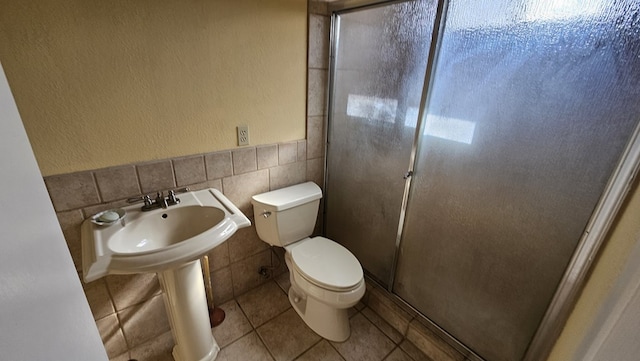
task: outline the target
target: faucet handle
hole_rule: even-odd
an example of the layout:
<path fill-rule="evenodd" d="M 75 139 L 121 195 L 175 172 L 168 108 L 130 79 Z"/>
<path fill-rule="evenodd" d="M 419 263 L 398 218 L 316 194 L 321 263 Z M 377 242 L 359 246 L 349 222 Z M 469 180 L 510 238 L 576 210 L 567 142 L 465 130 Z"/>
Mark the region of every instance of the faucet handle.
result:
<path fill-rule="evenodd" d="M 176 204 L 180 202 L 180 199 L 176 197 L 175 192 L 174 190 L 170 190 L 168 191 L 167 202 L 170 204 Z"/>
<path fill-rule="evenodd" d="M 180 203 L 180 199 L 176 197 L 176 190 L 170 190 L 168 191 L 167 202 L 170 204 L 176 204 Z"/>
<path fill-rule="evenodd" d="M 148 195 L 144 195 L 144 196 L 128 198 L 127 201 L 128 203 L 132 203 L 145 202 L 143 203 L 147 206 L 151 205 L 152 201 L 150 196 Z"/>
<path fill-rule="evenodd" d="M 176 204 L 180 203 L 180 199 L 176 197 L 177 192 L 178 193 L 184 193 L 189 191 L 190 189 L 187 187 L 183 187 L 185 188 L 181 188 L 168 191 L 167 202 L 170 204 Z"/>

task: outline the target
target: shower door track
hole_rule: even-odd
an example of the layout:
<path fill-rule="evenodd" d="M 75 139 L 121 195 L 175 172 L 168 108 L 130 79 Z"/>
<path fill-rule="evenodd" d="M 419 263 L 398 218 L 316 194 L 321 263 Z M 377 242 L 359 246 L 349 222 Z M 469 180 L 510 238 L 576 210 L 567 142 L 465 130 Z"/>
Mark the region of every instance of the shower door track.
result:
<path fill-rule="evenodd" d="M 541 322 L 526 352 L 522 361 L 539 361 L 547 359 L 571 312 L 585 283 L 587 276 L 611 226 L 631 187 L 640 167 L 640 123 L 638 123 L 592 214 Z M 404 176 L 406 179 L 397 234 L 391 275 L 386 289 L 396 301 L 410 308 L 423 317 L 450 344 L 461 351 L 466 352 L 468 356 L 479 361 L 483 359 L 399 296 L 393 292 L 393 288 L 402 239 L 404 223 L 418 147 L 431 90 L 433 75 L 436 66 L 449 0 L 438 0 L 438 4 L 429 52 L 415 135 L 410 155 L 410 159 L 407 172 Z M 335 55 L 339 39 L 336 29 L 339 25 L 338 15 L 366 8 L 411 1 L 413 0 L 341 0 L 329 4 L 329 13 L 331 17 L 329 54 L 330 58 L 327 88 L 327 98 L 326 107 L 330 108 L 332 103 L 335 68 Z M 331 109 L 327 110 L 325 144 L 328 140 L 330 123 Z M 324 176 L 325 185 L 328 178 L 327 147 L 325 147 Z"/>

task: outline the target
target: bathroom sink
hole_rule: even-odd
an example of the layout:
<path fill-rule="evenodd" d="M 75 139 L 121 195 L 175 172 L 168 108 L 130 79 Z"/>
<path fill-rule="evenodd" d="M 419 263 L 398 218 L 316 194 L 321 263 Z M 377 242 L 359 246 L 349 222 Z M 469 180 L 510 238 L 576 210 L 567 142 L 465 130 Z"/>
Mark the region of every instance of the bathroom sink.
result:
<path fill-rule="evenodd" d="M 140 205 L 125 206 L 126 215 L 124 220 L 107 226 L 94 224 L 89 218 L 82 224 L 81 231 L 84 280 L 89 282 L 109 274 L 120 274 L 150 272 L 159 272 L 198 259 L 233 235 L 237 229 L 251 225 L 249 219 L 218 190 L 212 188 L 199 191 L 181 194 L 179 204 L 142 213 Z"/>
<path fill-rule="evenodd" d="M 142 198 L 145 203 L 144 209 L 153 209 L 143 212 L 141 203 L 120 209 L 101 212 L 85 220 L 81 226 L 82 262 L 84 281 L 89 282 L 110 274 L 157 273 L 174 341 L 172 355 L 176 361 L 215 361 L 220 348 L 212 334 L 200 258 L 228 239 L 240 228 L 250 226 L 250 220 L 218 190 L 211 188 L 204 190 L 180 194 L 180 203 L 173 198 L 157 198 L 164 203 L 150 203 L 149 198 Z M 167 208 L 154 208 L 163 205 Z"/>
<path fill-rule="evenodd" d="M 138 254 L 151 253 L 160 249 L 180 246 L 181 243 L 207 231 L 224 221 L 225 213 L 220 208 L 204 206 L 190 206 L 171 208 L 140 219 L 130 223 L 125 227 L 123 227 L 108 240 L 108 248 L 116 254 Z"/>

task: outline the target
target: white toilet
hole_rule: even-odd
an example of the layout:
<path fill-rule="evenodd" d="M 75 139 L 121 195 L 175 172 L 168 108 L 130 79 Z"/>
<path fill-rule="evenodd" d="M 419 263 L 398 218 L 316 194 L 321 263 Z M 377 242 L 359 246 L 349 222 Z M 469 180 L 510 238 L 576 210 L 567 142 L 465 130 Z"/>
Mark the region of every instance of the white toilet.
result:
<path fill-rule="evenodd" d="M 291 287 L 288 294 L 292 306 L 310 328 L 324 338 L 339 342 L 345 341 L 350 336 L 350 330 L 347 309 L 355 305 L 365 294 L 365 284 L 361 265 L 354 255 L 340 244 L 323 237 L 308 238 L 314 231 L 322 191 L 314 182 L 308 182 L 260 194 L 252 197 L 257 233 L 262 240 L 272 245 L 286 248 L 285 261 L 290 271 Z"/>

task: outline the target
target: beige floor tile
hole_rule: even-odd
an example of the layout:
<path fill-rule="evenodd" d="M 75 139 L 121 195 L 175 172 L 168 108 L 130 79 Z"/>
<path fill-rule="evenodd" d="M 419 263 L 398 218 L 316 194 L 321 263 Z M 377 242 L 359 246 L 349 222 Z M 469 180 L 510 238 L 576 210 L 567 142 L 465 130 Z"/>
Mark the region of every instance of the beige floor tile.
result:
<path fill-rule="evenodd" d="M 232 300 L 219 306 L 225 311 L 225 319 L 222 324 L 212 329 L 213 335 L 221 348 L 225 347 L 253 330 L 253 328 L 235 300 Z"/>
<path fill-rule="evenodd" d="M 428 357 L 414 345 L 409 341 L 408 340 L 404 340 L 400 345 L 400 347 L 404 352 L 410 356 L 412 360 L 419 361 L 433 361 Z"/>
<path fill-rule="evenodd" d="M 408 326 L 412 318 L 412 316 L 386 296 L 386 292 L 375 287 L 371 287 L 368 291 L 367 306 L 397 330 L 401 334 L 406 334 Z"/>
<path fill-rule="evenodd" d="M 162 295 L 158 295 L 150 300 L 118 312 L 123 331 L 129 347 L 135 347 L 144 343 L 170 330 L 170 326 L 167 314 L 165 309 Z"/>
<path fill-rule="evenodd" d="M 295 360 L 298 361 L 345 361 L 336 350 L 331 346 L 327 340 L 322 340 Z"/>
<path fill-rule="evenodd" d="M 254 331 L 245 336 L 228 346 L 222 349 L 216 361 L 273 361 L 273 359 L 260 339 Z"/>
<path fill-rule="evenodd" d="M 95 320 L 102 318 L 115 313 L 115 309 L 109 295 L 106 284 L 104 279 L 99 279 L 87 284 L 83 283 L 85 294 Z"/>
<path fill-rule="evenodd" d="M 409 328 L 407 332 L 406 339 L 410 341 L 426 355 L 435 361 L 463 361 L 466 357 L 460 353 L 432 331 L 424 325 L 414 319 L 410 324 Z"/>
<path fill-rule="evenodd" d="M 258 327 L 291 307 L 287 296 L 277 284 L 273 281 L 269 281 L 263 285 L 237 298 L 238 303 L 254 327 Z"/>
<path fill-rule="evenodd" d="M 311 330 L 298 315 L 293 308 L 289 308 L 288 310 L 261 326 L 257 331 L 265 344 L 277 361 L 288 361 L 292 360 L 307 350 L 322 338 Z"/>
<path fill-rule="evenodd" d="M 124 275 L 111 275 L 106 277 L 105 280 L 110 293 L 112 295 L 114 304 L 117 311 L 120 311 L 133 305 L 141 303 L 161 293 L 160 286 L 156 274 L 150 273 L 140 273 L 142 274 Z"/>
<path fill-rule="evenodd" d="M 284 272 L 274 278 L 277 283 L 285 293 L 287 293 L 291 285 L 290 280 L 290 276 L 289 272 Z"/>
<path fill-rule="evenodd" d="M 403 340 L 403 336 L 394 328 L 378 315 L 369 308 L 367 307 L 360 312 L 377 327 L 388 337 L 397 344 L 398 344 Z"/>
<path fill-rule="evenodd" d="M 290 305 L 285 290 L 290 286 L 287 272 L 247 293 L 220 305 L 226 311 L 226 320 L 218 327 L 211 330 L 221 349 L 217 361 L 374 361 L 433 361 L 439 359 L 433 359 L 423 353 L 424 326 L 413 321 L 406 339 L 370 306 L 360 303 L 351 310 L 351 337 L 343 343 L 330 342 L 321 338 L 308 328 Z M 125 361 L 131 359 L 142 361 L 172 361 L 171 351 L 174 345 L 160 293 L 159 294 L 148 301 L 134 305 L 97 321 L 101 334 L 109 336 L 105 342 L 113 361 Z M 140 282 L 145 286 L 150 285 L 149 279 L 136 279 L 134 283 Z M 118 289 L 122 287 L 107 280 L 107 287 Z M 414 338 L 422 347 L 417 347 L 411 342 Z M 127 351 L 127 343 L 134 347 Z M 101 291 L 105 292 L 103 283 Z"/>
<path fill-rule="evenodd" d="M 131 359 L 128 352 L 126 352 L 120 355 L 109 359 L 109 361 L 127 361 L 131 360 Z"/>
<path fill-rule="evenodd" d="M 171 332 L 169 331 L 131 350 L 131 358 L 140 361 L 173 361 L 172 352 L 174 345 L 174 341 Z"/>
<path fill-rule="evenodd" d="M 127 351 L 127 345 L 118 320 L 117 316 L 114 314 L 95 321 L 102 339 L 104 346 L 109 357 L 115 357 Z"/>
<path fill-rule="evenodd" d="M 383 360 L 385 361 L 413 361 L 413 359 L 406 353 L 400 348 L 399 347 L 395 349 L 394 349 L 388 357 Z"/>
<path fill-rule="evenodd" d="M 394 343 L 377 328 L 366 318 L 360 313 L 350 319 L 351 330 L 351 334 L 347 341 L 340 343 L 331 342 L 332 344 L 341 355 L 348 361 L 379 361 L 384 359 L 394 347 Z"/>

